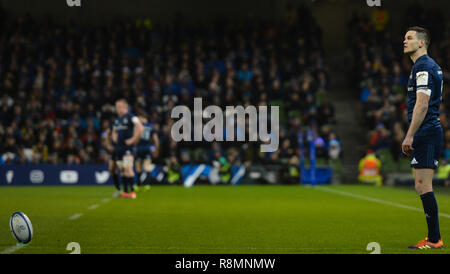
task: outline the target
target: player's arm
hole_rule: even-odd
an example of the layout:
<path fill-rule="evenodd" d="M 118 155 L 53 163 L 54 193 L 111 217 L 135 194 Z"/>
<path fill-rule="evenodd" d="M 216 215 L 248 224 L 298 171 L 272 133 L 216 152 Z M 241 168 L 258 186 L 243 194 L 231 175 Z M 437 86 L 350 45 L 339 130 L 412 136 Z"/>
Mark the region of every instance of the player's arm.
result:
<path fill-rule="evenodd" d="M 108 151 L 112 151 L 113 148 L 112 143 L 112 131 L 109 129 L 107 129 L 104 134 L 104 143 L 105 147 Z"/>
<path fill-rule="evenodd" d="M 144 128 L 138 117 L 134 116 L 132 119 L 132 121 L 134 125 L 133 136 L 125 141 L 127 145 L 136 145 L 138 142 L 142 133 L 144 130 Z"/>
<path fill-rule="evenodd" d="M 113 143 L 117 143 L 118 140 L 118 136 L 116 131 L 114 127 L 111 133 L 111 138 Z"/>
<path fill-rule="evenodd" d="M 427 113 L 430 96 L 429 90 L 420 89 L 417 91 L 416 102 L 413 111 L 412 120 L 402 145 L 402 152 L 409 156 L 413 149 L 412 146 L 413 141 L 413 137 L 420 127 Z"/>
<path fill-rule="evenodd" d="M 154 133 L 153 136 L 153 142 L 155 146 L 156 149 L 159 149 L 159 138 L 157 133 Z"/>

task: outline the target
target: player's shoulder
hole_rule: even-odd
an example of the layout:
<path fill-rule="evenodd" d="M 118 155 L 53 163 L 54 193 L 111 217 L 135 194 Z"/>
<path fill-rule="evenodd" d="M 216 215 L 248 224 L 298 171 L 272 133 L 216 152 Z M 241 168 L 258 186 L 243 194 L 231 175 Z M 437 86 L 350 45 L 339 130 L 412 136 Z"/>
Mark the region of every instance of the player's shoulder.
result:
<path fill-rule="evenodd" d="M 137 122 L 141 122 L 140 121 L 137 115 L 131 112 L 130 112 L 128 113 L 127 114 L 127 119 L 131 121 L 134 124 L 139 123 Z"/>
<path fill-rule="evenodd" d="M 433 58 L 432 58 L 428 55 L 424 55 L 417 60 L 415 65 L 415 69 L 417 72 L 422 71 L 427 71 L 432 72 L 440 70 L 440 68 Z"/>
<path fill-rule="evenodd" d="M 130 112 L 127 112 L 129 113 L 125 114 L 125 118 L 130 120 L 135 118 L 134 117 L 138 118 L 137 117 L 134 113 Z"/>

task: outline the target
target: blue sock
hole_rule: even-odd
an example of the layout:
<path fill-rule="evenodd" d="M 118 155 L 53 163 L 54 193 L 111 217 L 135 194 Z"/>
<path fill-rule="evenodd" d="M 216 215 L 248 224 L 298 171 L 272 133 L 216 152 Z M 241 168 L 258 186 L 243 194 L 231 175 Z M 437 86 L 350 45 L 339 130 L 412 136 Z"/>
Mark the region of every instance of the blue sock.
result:
<path fill-rule="evenodd" d="M 114 173 L 112 176 L 113 182 L 116 189 L 116 190 L 120 191 L 120 183 L 118 175 Z"/>
<path fill-rule="evenodd" d="M 146 180 L 145 181 L 145 185 L 151 185 L 152 178 L 151 176 L 151 172 L 147 172 Z"/>
<path fill-rule="evenodd" d="M 141 186 L 145 185 L 145 184 L 147 177 L 147 173 L 144 171 L 142 171 L 139 177 L 139 186 Z"/>
<path fill-rule="evenodd" d="M 134 186 L 134 177 L 127 177 L 129 186 L 131 191 L 132 192 L 134 192 L 135 191 Z"/>
<path fill-rule="evenodd" d="M 126 193 L 130 192 L 128 190 L 129 185 L 128 184 L 128 177 L 124 177 L 123 175 L 122 180 L 122 182 L 125 194 Z"/>
<path fill-rule="evenodd" d="M 429 192 L 422 195 L 420 195 L 422 202 L 425 214 L 428 227 L 428 237 L 430 242 L 435 243 L 439 241 L 441 239 L 439 227 L 438 211 L 438 207 L 434 192 Z"/>

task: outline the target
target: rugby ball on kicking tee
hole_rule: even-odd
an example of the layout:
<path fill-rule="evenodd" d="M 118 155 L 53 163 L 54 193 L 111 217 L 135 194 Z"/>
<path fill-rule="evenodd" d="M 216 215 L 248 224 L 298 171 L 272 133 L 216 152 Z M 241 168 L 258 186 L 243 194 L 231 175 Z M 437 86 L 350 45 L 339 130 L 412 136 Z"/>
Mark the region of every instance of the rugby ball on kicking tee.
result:
<path fill-rule="evenodd" d="M 10 219 L 10 228 L 12 233 L 16 240 L 20 243 L 25 244 L 29 243 L 32 239 L 33 234 L 33 230 L 32 225 L 30 220 L 24 213 L 20 212 L 17 212 L 13 213 Z"/>

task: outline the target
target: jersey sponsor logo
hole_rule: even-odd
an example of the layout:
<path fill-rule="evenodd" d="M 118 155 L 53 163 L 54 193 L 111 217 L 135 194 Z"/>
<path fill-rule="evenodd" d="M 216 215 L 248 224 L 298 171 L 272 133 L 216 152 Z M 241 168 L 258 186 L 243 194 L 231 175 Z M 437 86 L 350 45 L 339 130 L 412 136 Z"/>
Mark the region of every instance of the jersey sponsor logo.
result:
<path fill-rule="evenodd" d="M 421 86 L 428 85 L 428 81 L 429 75 L 427 71 L 421 71 L 416 74 L 416 84 L 417 86 Z"/>
<path fill-rule="evenodd" d="M 118 131 L 121 130 L 127 130 L 128 128 L 128 126 L 120 125 L 116 126 L 115 125 L 114 130 Z"/>

